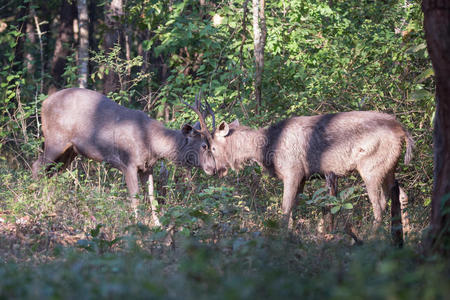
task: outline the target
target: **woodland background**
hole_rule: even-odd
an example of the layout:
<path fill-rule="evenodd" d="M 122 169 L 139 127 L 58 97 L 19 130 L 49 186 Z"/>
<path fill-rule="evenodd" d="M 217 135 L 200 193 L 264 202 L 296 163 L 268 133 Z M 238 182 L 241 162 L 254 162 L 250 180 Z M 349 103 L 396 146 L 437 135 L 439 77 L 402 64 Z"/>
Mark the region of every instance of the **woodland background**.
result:
<path fill-rule="evenodd" d="M 450 263 L 443 257 L 424 254 L 423 238 L 429 223 L 433 171 L 432 148 L 432 125 L 434 113 L 434 77 L 424 38 L 423 17 L 419 1 L 260 0 L 200 1 L 115 0 L 111 1 L 73 0 L 24 1 L 4 0 L 0 2 L 0 251 L 0 297 L 29 298 L 103 297 L 214 298 L 343 298 L 442 299 L 450 294 Z M 81 86 L 100 91 L 124 106 L 142 110 L 174 129 L 197 118 L 179 100 L 191 101 L 200 90 L 215 110 L 218 121 L 239 119 L 241 123 L 253 127 L 266 126 L 293 115 L 308 115 L 354 110 L 376 110 L 393 114 L 411 132 L 416 143 L 415 158 L 410 166 L 399 165 L 397 177 L 409 196 L 409 211 L 412 227 L 403 250 L 392 247 L 387 230 L 390 218 L 386 212 L 385 231 L 369 239 L 373 217 L 364 187 L 356 174 L 341 181 L 340 189 L 344 191 L 332 204 L 338 220 L 338 230 L 331 235 L 318 232 L 324 182 L 316 178 L 308 183 L 297 213 L 297 226 L 293 235 L 286 237 L 279 225 L 282 183 L 266 175 L 255 165 L 221 180 L 204 175 L 200 170 L 186 171 L 168 163 L 161 169 L 157 185 L 162 228 L 150 227 L 144 212 L 138 223 L 133 220 L 122 175 L 108 166 L 79 158 L 68 172 L 36 182 L 31 179 L 30 166 L 42 149 L 39 113 L 42 100 L 61 88 Z M 362 246 L 354 245 L 343 229 L 348 222 L 352 223 L 365 242 Z M 148 203 L 142 203 L 143 212 L 148 211 Z"/>

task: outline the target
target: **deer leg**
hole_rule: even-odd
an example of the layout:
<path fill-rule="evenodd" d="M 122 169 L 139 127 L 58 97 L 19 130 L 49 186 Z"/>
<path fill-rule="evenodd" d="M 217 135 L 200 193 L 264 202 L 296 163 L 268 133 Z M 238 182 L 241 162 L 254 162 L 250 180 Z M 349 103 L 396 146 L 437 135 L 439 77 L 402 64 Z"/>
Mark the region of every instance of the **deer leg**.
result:
<path fill-rule="evenodd" d="M 70 149 L 73 145 L 66 143 L 53 143 L 47 142 L 44 146 L 44 153 L 38 157 L 38 159 L 33 163 L 32 168 L 32 175 L 35 180 L 39 177 L 39 172 L 41 171 L 42 167 L 52 163 L 58 162 L 58 158 L 65 155 L 63 154 L 67 151 L 74 151 Z"/>
<path fill-rule="evenodd" d="M 386 205 L 386 201 L 385 197 L 381 195 L 381 189 L 382 189 L 381 185 L 377 184 L 375 180 L 367 181 L 369 180 L 364 180 L 366 185 L 367 190 L 370 202 L 371 202 L 374 215 L 373 232 L 374 230 L 374 232 L 378 230 L 382 222 L 382 214 L 384 210 Z"/>
<path fill-rule="evenodd" d="M 45 162 L 44 155 L 39 155 L 38 159 L 33 163 L 32 168 L 32 176 L 34 180 L 37 180 L 39 178 L 39 174 L 42 168 L 46 163 Z"/>
<path fill-rule="evenodd" d="M 169 176 L 169 172 L 165 165 L 163 161 L 161 161 L 160 171 L 157 182 L 159 183 L 157 184 L 158 194 L 159 194 L 165 198 L 165 197 L 167 193 L 167 187 Z M 161 204 L 164 204 L 164 201 L 162 201 Z"/>
<path fill-rule="evenodd" d="M 400 196 L 400 189 L 397 181 L 395 179 L 394 184 L 391 188 L 391 233 L 394 244 L 402 248 L 403 242 L 402 224 L 401 215 L 401 207 L 399 198 Z"/>
<path fill-rule="evenodd" d="M 124 174 L 126 183 L 128 190 L 128 191 L 135 217 L 137 220 L 138 214 L 137 208 L 138 204 L 136 196 L 137 196 L 139 190 L 138 185 L 137 172 L 137 168 L 135 167 L 129 167 L 123 172 Z"/>
<path fill-rule="evenodd" d="M 154 186 L 153 173 L 153 169 L 149 169 L 148 171 L 144 172 L 139 172 L 141 183 L 143 187 L 144 191 L 144 197 L 146 200 L 148 196 L 151 208 L 152 219 L 155 225 L 157 226 L 161 226 L 161 224 L 157 214 L 157 203 L 154 196 Z"/>
<path fill-rule="evenodd" d="M 138 173 L 141 185 L 144 192 L 143 195 L 144 195 L 144 199 L 145 203 L 147 201 L 149 197 L 148 190 L 148 182 L 150 175 L 151 173 L 152 175 L 152 170 L 146 172 L 140 171 L 138 171 Z"/>
<path fill-rule="evenodd" d="M 383 182 L 383 189 L 384 203 L 386 203 L 386 198 L 391 198 L 391 233 L 394 244 L 395 244 L 401 247 L 403 244 L 403 239 L 402 218 L 401 214 L 400 193 L 400 188 L 398 182 L 395 178 L 394 171 L 389 171 L 386 175 Z M 382 207 L 383 211 L 386 207 Z"/>
<path fill-rule="evenodd" d="M 332 215 L 329 207 L 323 207 L 322 210 L 322 218 L 321 222 L 322 226 L 319 226 L 319 232 L 327 232 L 329 233 L 334 231 L 335 229 L 334 219 L 333 215 Z M 338 187 L 337 180 L 338 182 L 337 176 L 333 173 L 327 173 L 329 174 L 325 174 L 326 184 L 326 185 L 329 190 L 330 197 L 331 196 L 337 197 L 337 185 Z"/>
<path fill-rule="evenodd" d="M 58 158 L 58 162 L 62 162 L 63 164 L 62 169 L 68 169 L 71 163 L 77 155 L 73 148 L 74 147 L 70 147 Z"/>
<path fill-rule="evenodd" d="M 298 184 L 297 194 L 303 193 L 304 188 L 305 184 L 306 179 L 305 181 L 304 177 L 300 182 L 299 186 Z M 296 201 L 295 204 L 298 205 L 298 201 Z"/>
<path fill-rule="evenodd" d="M 293 219 L 292 210 L 294 206 L 295 202 L 295 198 L 297 194 L 299 185 L 298 178 L 294 176 L 284 178 L 283 203 L 282 201 L 283 222 L 288 225 L 288 229 L 291 230 L 293 227 Z"/>
<path fill-rule="evenodd" d="M 403 233 L 406 234 L 410 232 L 410 228 L 409 217 L 407 210 L 408 202 L 408 197 L 405 191 L 399 186 L 400 202 L 401 209 L 401 213 L 403 228 Z"/>

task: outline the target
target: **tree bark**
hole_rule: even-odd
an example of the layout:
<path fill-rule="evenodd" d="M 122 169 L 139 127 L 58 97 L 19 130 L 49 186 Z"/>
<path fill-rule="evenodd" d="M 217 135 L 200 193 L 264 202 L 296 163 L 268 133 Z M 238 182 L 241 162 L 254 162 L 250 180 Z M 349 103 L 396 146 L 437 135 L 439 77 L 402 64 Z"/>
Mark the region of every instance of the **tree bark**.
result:
<path fill-rule="evenodd" d="M 434 124 L 434 181 L 432 199 L 431 231 L 429 239 L 431 250 L 440 252 L 446 255 L 450 254 L 450 236 L 449 232 L 450 218 L 450 124 L 450 44 L 450 1 L 442 0 L 438 1 L 424 0 L 422 4 L 422 8 L 424 13 L 424 21 L 425 35 L 430 56 L 435 73 L 436 91 L 435 99 L 436 103 L 436 108 Z"/>
<path fill-rule="evenodd" d="M 68 0 L 63 0 L 60 12 L 60 25 L 58 26 L 58 30 L 53 57 L 51 61 L 51 69 L 52 81 L 49 88 L 49 94 L 63 87 L 64 87 L 64 82 L 62 77 L 67 63 L 67 58 L 71 53 L 71 45 L 74 37 L 73 22 L 77 13 L 75 3 Z"/>
<path fill-rule="evenodd" d="M 265 18 L 265 0 L 252 0 L 253 6 L 253 21 L 254 43 L 255 69 L 254 90 L 255 94 L 256 108 L 256 112 L 258 115 L 260 110 L 262 99 L 261 101 L 262 95 L 261 91 L 262 83 L 262 74 L 264 67 L 264 51 L 267 33 L 266 29 Z"/>
<path fill-rule="evenodd" d="M 34 73 L 35 69 L 34 65 L 35 59 L 30 48 L 25 46 L 24 51 L 25 63 L 28 75 L 30 76 Z M 30 18 L 28 18 L 26 22 L 26 39 L 29 44 L 30 45 L 34 45 L 37 43 L 33 25 L 34 21 L 34 19 Z M 26 42 L 25 45 L 27 44 Z"/>
<path fill-rule="evenodd" d="M 30 8 L 30 12 L 35 22 L 36 31 L 39 41 L 40 59 L 41 67 L 40 86 L 40 90 L 39 88 L 40 93 L 43 93 L 44 85 L 44 76 L 45 72 L 44 65 L 45 65 L 44 60 L 44 47 L 42 38 L 43 34 L 43 33 L 40 28 L 40 23 L 37 16 L 35 11 L 34 8 Z"/>
<path fill-rule="evenodd" d="M 120 43 L 120 34 L 121 30 L 119 18 L 123 15 L 123 7 L 122 0 L 111 0 L 106 2 L 105 9 L 105 23 L 107 27 L 107 31 L 106 31 L 103 44 L 106 56 L 111 50 L 115 44 Z M 110 92 L 116 91 L 118 84 L 118 76 L 113 70 L 109 70 L 109 73 L 105 75 L 105 81 L 103 89 L 104 94 L 108 94 Z"/>
<path fill-rule="evenodd" d="M 88 63 L 89 53 L 88 54 L 89 45 L 88 17 L 87 0 L 78 0 L 77 4 L 78 12 L 79 34 L 78 64 L 79 68 L 79 87 L 85 88 L 87 87 L 88 71 Z"/>

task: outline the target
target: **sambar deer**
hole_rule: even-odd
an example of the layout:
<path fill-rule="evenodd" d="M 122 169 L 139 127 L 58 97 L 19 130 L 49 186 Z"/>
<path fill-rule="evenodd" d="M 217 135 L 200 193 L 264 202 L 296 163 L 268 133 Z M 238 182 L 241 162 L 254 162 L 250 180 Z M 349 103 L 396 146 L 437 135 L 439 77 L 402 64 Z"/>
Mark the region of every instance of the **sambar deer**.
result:
<path fill-rule="evenodd" d="M 210 145 L 216 164 L 216 168 L 219 176 L 225 176 L 229 167 L 235 170 L 241 168 L 246 162 L 253 161 L 264 167 L 271 174 L 282 180 L 284 185 L 282 209 L 286 221 L 290 220 L 297 193 L 302 193 L 305 181 L 313 174 L 321 174 L 328 178 L 344 176 L 352 171 L 358 171 L 365 183 L 374 214 L 374 224 L 377 228 L 382 220 L 382 213 L 386 207 L 388 197 L 392 198 L 393 232 L 394 239 L 401 243 L 401 223 L 399 193 L 404 198 L 403 209 L 406 209 L 407 199 L 406 194 L 398 185 L 394 173 L 402 151 L 402 144 L 406 141 L 405 165 L 411 161 L 414 144 L 412 137 L 393 116 L 384 113 L 365 111 L 353 111 L 325 115 L 292 117 L 266 128 L 254 129 L 240 125 L 238 119 L 231 123 L 221 122 L 214 131 Z"/>
<path fill-rule="evenodd" d="M 40 171 L 45 165 L 47 170 L 50 164 L 61 162 L 66 168 L 78 153 L 82 155 L 97 161 L 103 161 L 118 169 L 124 174 L 126 183 L 133 208 L 136 215 L 138 187 L 138 176 L 145 191 L 145 185 L 148 181 L 148 194 L 153 205 L 153 182 L 152 169 L 157 160 L 166 159 L 189 168 L 200 167 L 208 174 L 212 176 L 215 172 L 215 162 L 210 150 L 205 134 L 211 136 L 202 118 L 199 128 L 186 124 L 179 130 L 168 129 L 161 123 L 151 118 L 141 111 L 129 109 L 119 105 L 105 96 L 92 90 L 77 88 L 68 88 L 60 91 L 50 96 L 43 102 L 41 111 L 42 129 L 45 140 L 43 153 L 33 164 L 32 169 L 33 177 L 37 178 Z"/>

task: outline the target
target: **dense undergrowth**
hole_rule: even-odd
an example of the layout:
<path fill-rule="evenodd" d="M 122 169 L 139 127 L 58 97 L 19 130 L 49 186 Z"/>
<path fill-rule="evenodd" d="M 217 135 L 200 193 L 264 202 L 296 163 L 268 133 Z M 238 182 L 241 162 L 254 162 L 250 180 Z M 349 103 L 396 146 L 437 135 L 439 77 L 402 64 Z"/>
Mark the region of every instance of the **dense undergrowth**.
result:
<path fill-rule="evenodd" d="M 312 180 L 297 211 L 297 224 L 293 232 L 286 232 L 279 224 L 279 195 L 282 188 L 277 181 L 265 176 L 260 179 L 259 168 L 248 167 L 239 177 L 235 175 L 221 181 L 204 175 L 199 171 L 193 172 L 191 180 L 186 180 L 186 173 L 173 166 L 169 167 L 168 191 L 158 187 L 159 194 L 166 192 L 159 213 L 163 227 L 152 227 L 148 211 L 148 203 L 142 203 L 140 217 L 135 221 L 126 198 L 126 190 L 120 173 L 89 161 L 79 159 L 72 169 L 54 177 L 33 181 L 28 170 L 21 167 L 16 169 L 3 166 L 1 191 L 2 197 L 0 232 L 0 296 L 8 298 L 118 298 L 122 297 L 185 299 L 299 298 L 376 299 L 445 299 L 450 292 L 449 278 L 450 265 L 447 259 L 425 253 L 422 245 L 429 213 L 429 207 L 413 205 L 409 208 L 412 229 L 402 250 L 392 246 L 388 232 L 389 218 L 387 213 L 383 230 L 374 235 L 369 225 L 373 219 L 367 199 L 357 182 L 346 183 L 355 186 L 355 197 L 347 200 L 354 208 L 350 210 L 343 209 L 336 214 L 337 228 L 333 234 L 320 234 L 317 229 L 321 208 L 308 201 L 323 184 L 322 180 Z M 347 222 L 352 222 L 365 244 L 356 246 L 343 229 Z"/>
<path fill-rule="evenodd" d="M 251 299 L 255 298 L 272 299 L 305 297 L 313 299 L 333 298 L 340 299 L 444 299 L 449 295 L 448 275 L 448 262 L 436 257 L 423 258 L 408 247 L 402 250 L 394 249 L 384 241 L 373 241 L 357 248 L 338 243 L 326 243 L 307 240 L 293 242 L 273 237 L 255 237 L 249 240 L 238 238 L 225 239 L 217 243 L 206 243 L 193 238 L 180 238 L 179 245 L 176 250 L 159 249 L 151 251 L 135 245 L 148 237 L 127 236 L 133 241 L 126 248 L 118 252 L 98 254 L 94 253 L 81 253 L 71 248 L 59 250 L 55 260 L 41 265 L 11 263 L 0 267 L 0 291 L 4 297 L 27 299 L 46 298 L 116 298 L 131 297 L 136 298 L 201 299 Z"/>

